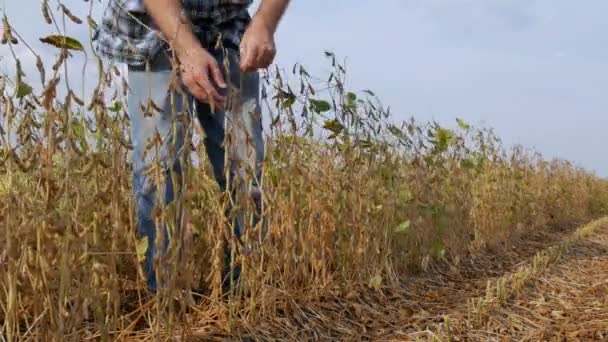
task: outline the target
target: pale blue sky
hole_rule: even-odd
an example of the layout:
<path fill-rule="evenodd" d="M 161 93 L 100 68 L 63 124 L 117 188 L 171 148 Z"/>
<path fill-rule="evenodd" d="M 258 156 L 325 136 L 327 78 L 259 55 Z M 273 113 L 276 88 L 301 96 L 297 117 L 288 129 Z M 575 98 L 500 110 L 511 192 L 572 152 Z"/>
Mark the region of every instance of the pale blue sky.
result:
<path fill-rule="evenodd" d="M 373 89 L 400 120 L 413 116 L 420 120 L 434 120 L 451 125 L 457 116 L 470 122 L 493 127 L 507 144 L 517 143 L 536 148 L 548 157 L 565 158 L 608 177 L 608 159 L 605 155 L 606 128 L 608 124 L 608 46 L 605 41 L 608 36 L 608 1 L 603 0 L 342 0 L 294 0 L 278 32 L 278 64 L 286 68 L 299 61 L 315 74 L 324 75 L 326 64 L 322 51 L 330 50 L 347 60 L 351 84 L 356 89 Z M 35 39 L 48 33 L 51 28 L 42 23 L 37 0 L 0 0 L 15 27 L 48 56 L 55 52 L 38 44 Z M 90 4 L 80 0 L 64 0 L 79 14 L 83 14 Z M 19 51 L 29 71 L 28 76 L 37 80 L 30 58 L 21 46 Z M 84 26 L 79 30 L 72 26 L 70 34 L 85 38 Z M 100 1 L 92 0 L 98 17 L 102 5 Z M 0 70 L 9 68 L 5 61 L 0 61 Z M 0 57 L 6 54 L 6 48 L 0 48 Z"/>

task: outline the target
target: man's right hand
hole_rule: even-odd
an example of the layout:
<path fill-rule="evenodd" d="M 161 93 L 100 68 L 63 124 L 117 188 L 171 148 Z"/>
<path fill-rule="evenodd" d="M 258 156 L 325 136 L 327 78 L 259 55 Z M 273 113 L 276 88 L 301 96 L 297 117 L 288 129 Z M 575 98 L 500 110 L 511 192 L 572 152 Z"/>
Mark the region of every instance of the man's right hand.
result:
<path fill-rule="evenodd" d="M 213 83 L 222 89 L 226 88 L 226 84 L 218 63 L 212 55 L 198 44 L 181 53 L 177 52 L 180 60 L 181 74 L 182 81 L 192 95 L 202 102 L 207 103 L 216 108 L 223 108 L 226 100 L 217 90 Z"/>
<path fill-rule="evenodd" d="M 192 95 L 202 102 L 208 103 L 213 107 L 223 108 L 226 99 L 218 93 L 216 87 L 226 88 L 221 71 L 215 58 L 203 48 L 198 40 L 193 34 L 188 19 L 182 17 L 182 7 L 181 0 L 144 0 L 144 5 L 170 44 L 176 52 L 181 64 L 182 81 Z M 213 80 L 216 86 L 211 82 Z"/>

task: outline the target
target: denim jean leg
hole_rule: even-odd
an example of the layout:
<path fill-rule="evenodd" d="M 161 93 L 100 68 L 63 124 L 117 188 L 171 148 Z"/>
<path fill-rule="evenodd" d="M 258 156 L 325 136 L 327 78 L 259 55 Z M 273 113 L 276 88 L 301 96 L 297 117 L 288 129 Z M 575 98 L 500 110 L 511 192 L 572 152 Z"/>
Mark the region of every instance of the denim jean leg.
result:
<path fill-rule="evenodd" d="M 157 290 L 156 270 L 154 266 L 154 260 L 157 255 L 156 239 L 157 229 L 154 216 L 157 205 L 158 188 L 165 206 L 181 198 L 181 171 L 180 158 L 184 145 L 184 131 L 183 122 L 174 119 L 184 109 L 183 97 L 177 92 L 171 89 L 172 73 L 169 59 L 163 52 L 147 67 L 129 67 L 128 80 L 130 91 L 128 95 L 128 109 L 131 126 L 131 137 L 133 144 L 133 171 L 132 178 L 137 220 L 137 227 L 140 238 L 148 238 L 148 248 L 145 253 L 144 270 L 146 274 L 148 287 L 152 292 Z M 169 236 L 166 224 L 165 225 L 159 230 L 163 232 L 161 256 L 165 252 L 169 244 Z M 156 166 L 160 166 L 161 180 L 157 186 Z M 176 212 L 175 228 L 180 224 L 180 212 Z M 173 184 L 174 177 L 178 184 Z M 180 204 L 175 207 L 180 209 Z"/>
<path fill-rule="evenodd" d="M 233 196 L 245 195 L 243 197 L 253 199 L 255 204 L 253 213 L 255 227 L 261 217 L 262 200 L 259 182 L 262 175 L 261 163 L 264 157 L 264 151 L 263 130 L 259 97 L 259 76 L 258 72 L 250 73 L 241 73 L 239 67 L 239 55 L 235 50 L 227 49 L 225 54 L 221 51 L 214 51 L 214 55 L 220 65 L 224 66 L 226 57 L 228 70 L 224 70 L 224 76 L 233 89 L 228 91 L 229 100 L 226 111 L 217 111 L 212 112 L 210 107 L 203 103 L 197 103 L 197 114 L 205 134 L 204 141 L 209 159 L 219 186 L 222 191 L 230 191 Z M 233 221 L 236 240 L 241 238 L 244 230 L 247 213 L 240 210 Z M 226 179 L 225 152 L 228 151 L 229 171 L 230 179 Z M 226 275 L 230 267 L 230 248 L 226 252 Z M 234 273 L 239 273 L 237 268 Z"/>

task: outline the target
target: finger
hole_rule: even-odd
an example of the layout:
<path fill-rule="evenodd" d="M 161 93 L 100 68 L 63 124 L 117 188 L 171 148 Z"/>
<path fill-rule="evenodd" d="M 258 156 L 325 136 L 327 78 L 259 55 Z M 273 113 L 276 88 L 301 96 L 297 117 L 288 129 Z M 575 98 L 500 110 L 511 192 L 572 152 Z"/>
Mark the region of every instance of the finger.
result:
<path fill-rule="evenodd" d="M 245 59 L 243 60 L 242 67 L 241 66 L 242 71 L 249 72 L 255 70 L 257 67 L 257 63 L 259 62 L 259 58 L 261 54 L 261 52 L 259 48 L 255 45 L 254 45 L 247 48 L 246 49 Z"/>
<path fill-rule="evenodd" d="M 269 67 L 272 63 L 276 54 L 274 48 L 270 47 L 266 47 L 268 48 L 265 48 L 263 53 L 261 57 L 260 56 L 260 61 L 259 66 L 265 68 Z"/>
<path fill-rule="evenodd" d="M 249 52 L 248 45 L 244 42 L 242 42 L 240 48 L 239 53 L 240 51 L 240 69 L 243 70 L 244 70 L 245 66 L 249 63 Z"/>
<path fill-rule="evenodd" d="M 224 97 L 220 95 L 212 84 L 207 75 L 201 74 L 200 73 L 196 79 L 196 80 L 199 86 L 201 86 L 209 97 L 211 97 L 216 103 L 220 103 L 224 101 Z"/>
<path fill-rule="evenodd" d="M 223 109 L 225 106 L 225 100 L 219 100 L 213 99 L 203 87 L 197 82 L 195 77 L 189 74 L 183 78 L 183 83 L 187 88 L 190 94 L 196 98 L 199 102 L 208 104 L 215 109 Z"/>
<path fill-rule="evenodd" d="M 206 92 L 197 82 L 190 92 L 196 99 L 202 103 L 208 104 L 212 107 L 216 109 L 220 109 L 224 108 L 225 104 L 225 101 L 218 101 L 209 96 Z"/>
<path fill-rule="evenodd" d="M 220 88 L 226 88 L 226 83 L 225 83 L 223 75 L 217 63 L 218 62 L 213 61 L 209 66 L 210 71 L 214 81 Z"/>
<path fill-rule="evenodd" d="M 208 95 L 205 91 L 193 78 L 188 78 L 190 79 L 184 79 L 184 85 L 187 87 L 190 94 L 202 102 L 207 102 L 208 100 Z"/>
<path fill-rule="evenodd" d="M 264 62 L 265 48 L 261 47 L 259 47 L 256 51 L 256 53 L 254 61 L 249 71 L 251 72 L 258 71 L 256 70 L 265 66 Z"/>

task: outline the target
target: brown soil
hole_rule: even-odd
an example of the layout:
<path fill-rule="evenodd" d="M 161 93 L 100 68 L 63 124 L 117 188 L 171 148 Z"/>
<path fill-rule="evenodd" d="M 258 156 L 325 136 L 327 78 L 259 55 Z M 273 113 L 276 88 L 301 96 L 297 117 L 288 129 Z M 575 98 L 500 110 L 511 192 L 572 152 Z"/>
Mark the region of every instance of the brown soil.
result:
<path fill-rule="evenodd" d="M 521 294 L 494 310 L 484 326 L 473 330 L 462 330 L 456 335 L 462 339 L 488 341 L 608 341 L 608 229 L 603 229 L 598 234 L 578 243 L 565 254 L 562 261 L 549 269 Z"/>
<path fill-rule="evenodd" d="M 551 246 L 559 244 L 575 230 L 540 231 L 523 237 L 490 251 L 468 256 L 459 265 L 437 264 L 424 275 L 404 279 L 401 286 L 376 291 L 363 286 L 348 293 L 336 294 L 316 301 L 294 300 L 284 304 L 289 310 L 271 320 L 257 322 L 237 321 L 232 339 L 277 340 L 389 340 L 393 341 L 424 340 L 478 340 L 482 341 L 541 340 L 555 340 L 553 336 L 568 336 L 568 340 L 577 337 L 583 340 L 607 338 L 608 327 L 608 231 L 603 229 L 592 237 L 576 243 L 555 266 L 550 267 L 544 274 L 521 294 L 490 313 L 483 326 L 475 326 L 468 318 L 469 300 L 485 295 L 488 284 L 528 263 L 537 252 Z M 207 327 L 194 334 L 201 340 L 223 339 L 217 334 L 222 330 Z M 449 317 L 449 335 L 445 325 L 445 315 Z"/>
<path fill-rule="evenodd" d="M 188 318 L 192 334 L 188 341 L 240 340 L 263 341 L 337 341 L 429 341 L 608 341 L 608 228 L 602 227 L 591 236 L 574 243 L 557 262 L 551 265 L 512 298 L 492 306 L 482 320 L 469 317 L 470 301 L 486 294 L 488 284 L 496 285 L 496 279 L 514 272 L 523 265 L 529 264 L 536 253 L 549 247 L 559 245 L 574 233 L 574 229 L 537 232 L 484 252 L 466 257 L 457 265 L 445 263 L 435 265 L 423 275 L 403 279 L 400 286 L 385 287 L 380 292 L 363 285 L 346 293 L 335 292 L 316 300 L 305 299 L 293 294 L 286 300 L 284 295 L 277 305 L 277 312 L 266 319 L 253 322 L 246 317 L 233 319 L 233 330 L 229 335 L 225 329 L 227 321 L 202 308 Z"/>

